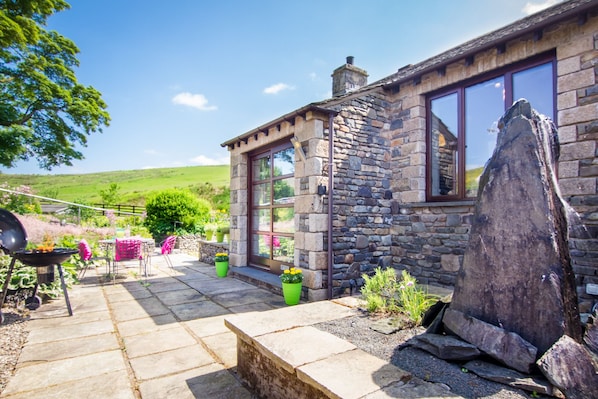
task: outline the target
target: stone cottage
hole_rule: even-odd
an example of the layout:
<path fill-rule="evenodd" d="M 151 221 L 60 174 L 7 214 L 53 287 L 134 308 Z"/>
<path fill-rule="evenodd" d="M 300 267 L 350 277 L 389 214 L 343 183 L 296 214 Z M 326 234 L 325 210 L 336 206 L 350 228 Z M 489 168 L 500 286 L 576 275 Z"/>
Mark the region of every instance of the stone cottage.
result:
<path fill-rule="evenodd" d="M 598 0 L 570 0 L 557 5 L 414 65 L 406 65 L 390 76 L 368 85 L 367 72 L 355 66 L 352 56 L 332 74 L 333 98 L 309 104 L 221 144 L 231 152 L 231 204 L 230 261 L 233 266 L 260 268 L 274 273 L 293 265 L 304 269 L 304 291 L 307 300 L 320 300 L 346 294 L 358 286 L 361 275 L 379 265 L 407 270 L 424 284 L 452 286 L 468 240 L 479 176 L 495 145 L 498 119 L 516 99 L 525 98 L 540 112 L 552 118 L 558 126 L 560 142 L 559 183 L 563 194 L 580 215 L 592 238 L 598 236 L 597 150 L 598 118 Z M 598 283 L 598 241 L 582 238 L 570 240 L 579 293 L 587 308 L 597 298 L 586 294 L 586 284 Z"/>

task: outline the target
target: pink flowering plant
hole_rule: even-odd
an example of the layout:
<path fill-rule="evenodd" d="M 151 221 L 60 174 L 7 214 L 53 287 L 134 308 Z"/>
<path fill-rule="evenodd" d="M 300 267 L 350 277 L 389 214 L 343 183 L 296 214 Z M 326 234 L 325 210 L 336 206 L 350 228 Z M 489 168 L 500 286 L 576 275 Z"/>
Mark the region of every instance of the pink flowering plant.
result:
<path fill-rule="evenodd" d="M 295 268 L 296 267 L 291 267 L 291 268 L 284 270 L 283 274 L 280 275 L 280 278 L 283 283 L 301 283 L 303 280 L 303 275 L 301 269 Z"/>

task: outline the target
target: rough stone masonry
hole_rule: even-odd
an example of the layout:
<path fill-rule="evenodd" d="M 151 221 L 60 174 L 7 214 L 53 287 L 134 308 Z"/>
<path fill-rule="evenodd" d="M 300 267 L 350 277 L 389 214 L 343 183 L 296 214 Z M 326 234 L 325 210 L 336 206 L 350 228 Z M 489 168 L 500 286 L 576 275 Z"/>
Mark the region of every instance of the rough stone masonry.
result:
<path fill-rule="evenodd" d="M 511 107 L 499 122 L 500 131 L 495 151 L 482 173 L 469 244 L 465 253 L 463 263 L 457 277 L 451 309 L 518 335 L 538 349 L 538 354 L 544 353 L 565 334 L 579 343 L 582 339 L 575 284 L 568 247 L 568 206 L 560 196 L 554 168 L 558 158 L 558 139 L 552 122 L 534 111 L 526 100 L 520 100 Z"/>

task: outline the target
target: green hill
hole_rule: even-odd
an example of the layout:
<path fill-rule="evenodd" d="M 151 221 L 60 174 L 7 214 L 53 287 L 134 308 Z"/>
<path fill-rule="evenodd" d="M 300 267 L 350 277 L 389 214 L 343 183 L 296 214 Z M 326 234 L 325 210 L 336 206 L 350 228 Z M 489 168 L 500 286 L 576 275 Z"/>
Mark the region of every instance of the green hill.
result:
<path fill-rule="evenodd" d="M 67 201 L 73 201 L 77 199 L 85 199 L 90 203 L 101 203 L 102 199 L 100 194 L 100 190 L 107 190 L 112 183 L 119 184 L 120 204 L 139 205 L 144 205 L 146 197 L 151 193 L 170 188 L 187 188 L 195 191 L 199 190 L 209 182 L 214 188 L 229 187 L 229 165 L 220 165 L 218 166 L 204 166 L 169 168 L 162 168 L 138 170 L 106 172 L 86 174 L 36 175 L 16 174 L 0 174 L 0 184 L 4 183 L 13 188 L 23 185 L 31 187 L 35 194 Z"/>

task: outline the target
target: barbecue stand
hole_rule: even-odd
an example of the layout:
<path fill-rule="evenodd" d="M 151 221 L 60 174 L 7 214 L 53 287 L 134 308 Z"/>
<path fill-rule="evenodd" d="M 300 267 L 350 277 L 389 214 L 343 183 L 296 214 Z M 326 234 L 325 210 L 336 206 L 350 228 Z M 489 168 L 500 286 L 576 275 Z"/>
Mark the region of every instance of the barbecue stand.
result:
<path fill-rule="evenodd" d="M 36 295 L 38 287 L 40 283 L 49 283 L 54 281 L 54 265 L 58 268 L 59 275 L 69 315 L 73 315 L 61 264 L 75 254 L 79 250 L 64 248 L 56 248 L 50 252 L 42 252 L 34 250 L 25 250 L 27 243 L 27 238 L 25 230 L 20 222 L 13 214 L 6 210 L 0 208 L 0 247 L 4 252 L 12 257 L 7 274 L 0 299 L 0 313 L 6 297 L 16 259 L 28 266 L 36 267 L 37 280 L 32 297 L 26 299 L 26 305 L 31 309 L 36 309 L 41 303 L 41 299 Z"/>

